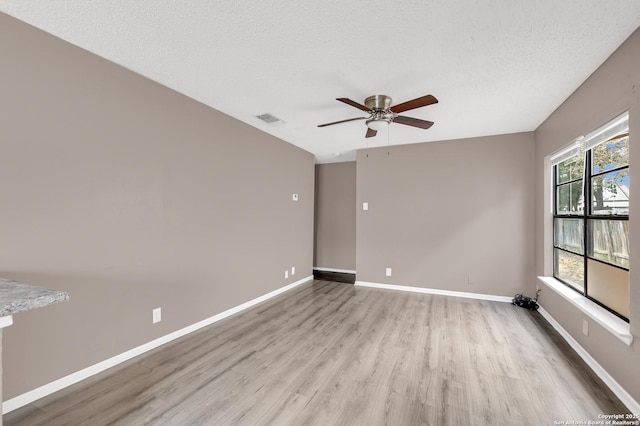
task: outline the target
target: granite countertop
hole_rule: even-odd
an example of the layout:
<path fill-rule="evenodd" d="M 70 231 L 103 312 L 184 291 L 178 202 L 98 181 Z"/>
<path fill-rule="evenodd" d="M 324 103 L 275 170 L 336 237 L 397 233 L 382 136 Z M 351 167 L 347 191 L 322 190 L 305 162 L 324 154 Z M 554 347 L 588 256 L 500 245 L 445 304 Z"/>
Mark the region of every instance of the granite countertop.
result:
<path fill-rule="evenodd" d="M 56 303 L 66 301 L 70 298 L 67 292 L 48 289 L 7 279 L 0 278 L 0 317 L 3 317 L 30 310 L 47 306 Z"/>

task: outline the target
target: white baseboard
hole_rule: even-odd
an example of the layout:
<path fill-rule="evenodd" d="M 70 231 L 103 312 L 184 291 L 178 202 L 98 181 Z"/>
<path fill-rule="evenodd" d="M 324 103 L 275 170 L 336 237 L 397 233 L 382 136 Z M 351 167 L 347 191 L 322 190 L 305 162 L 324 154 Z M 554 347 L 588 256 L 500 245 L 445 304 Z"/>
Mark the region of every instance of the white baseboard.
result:
<path fill-rule="evenodd" d="M 640 405 L 613 377 L 585 350 L 558 322 L 541 306 L 538 311 L 545 319 L 567 342 L 589 366 L 596 374 L 611 390 L 632 413 L 636 414 L 640 414 Z"/>
<path fill-rule="evenodd" d="M 313 270 L 324 272 L 332 272 L 341 273 L 352 274 L 356 274 L 356 270 L 351 270 L 334 268 L 318 267 L 313 267 Z"/>
<path fill-rule="evenodd" d="M 392 290 L 431 294 L 458 297 L 486 300 L 511 303 L 512 297 L 463 292 L 427 288 L 408 286 L 385 284 L 360 281 L 356 281 L 354 285 L 359 286 L 384 289 Z"/>
<path fill-rule="evenodd" d="M 228 317 L 274 297 L 309 281 L 313 280 L 313 276 L 308 276 L 302 279 L 254 299 L 196 323 L 161 337 L 125 352 L 49 383 L 3 402 L 2 407 L 2 413 L 7 413 L 19 408 L 99 373 L 137 356 L 192 332 Z"/>

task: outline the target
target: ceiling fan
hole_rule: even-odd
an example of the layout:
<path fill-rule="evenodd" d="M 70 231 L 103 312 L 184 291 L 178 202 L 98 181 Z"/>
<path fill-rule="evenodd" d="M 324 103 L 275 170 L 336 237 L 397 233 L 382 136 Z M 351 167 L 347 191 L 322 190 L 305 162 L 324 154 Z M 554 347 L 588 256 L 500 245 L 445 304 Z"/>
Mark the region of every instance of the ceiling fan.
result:
<path fill-rule="evenodd" d="M 336 100 L 357 108 L 370 114 L 368 117 L 359 117 L 318 125 L 318 127 L 323 127 L 351 121 L 362 120 L 366 120 L 366 124 L 368 128 L 365 137 L 367 138 L 375 136 L 378 130 L 382 129 L 392 122 L 425 129 L 430 128 L 434 123 L 429 121 L 398 115 L 399 113 L 437 103 L 438 101 L 434 96 L 430 95 L 423 96 L 394 106 L 390 106 L 392 101 L 391 97 L 384 95 L 374 95 L 366 98 L 363 105 L 347 98 L 337 98 Z"/>

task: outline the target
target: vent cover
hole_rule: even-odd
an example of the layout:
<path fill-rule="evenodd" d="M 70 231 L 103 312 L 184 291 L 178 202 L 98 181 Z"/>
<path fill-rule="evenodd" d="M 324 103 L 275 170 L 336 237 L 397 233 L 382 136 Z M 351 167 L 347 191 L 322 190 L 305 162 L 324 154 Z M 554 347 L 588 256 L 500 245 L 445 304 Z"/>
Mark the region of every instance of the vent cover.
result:
<path fill-rule="evenodd" d="M 272 125 L 280 123 L 283 123 L 283 121 L 273 115 L 269 113 L 265 113 L 257 116 L 255 117 L 263 121 L 268 124 Z"/>

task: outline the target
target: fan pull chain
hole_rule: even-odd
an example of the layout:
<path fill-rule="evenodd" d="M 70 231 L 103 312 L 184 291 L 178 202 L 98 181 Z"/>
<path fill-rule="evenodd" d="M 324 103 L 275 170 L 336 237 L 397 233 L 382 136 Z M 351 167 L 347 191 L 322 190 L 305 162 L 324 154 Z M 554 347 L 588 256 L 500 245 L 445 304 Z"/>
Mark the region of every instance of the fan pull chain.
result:
<path fill-rule="evenodd" d="M 390 123 L 387 127 L 387 155 L 390 155 L 390 136 L 391 128 Z"/>

